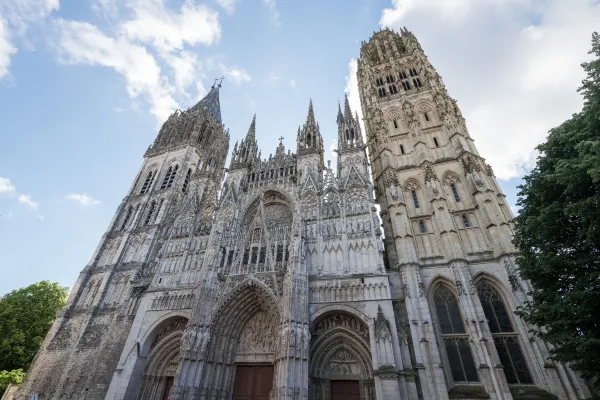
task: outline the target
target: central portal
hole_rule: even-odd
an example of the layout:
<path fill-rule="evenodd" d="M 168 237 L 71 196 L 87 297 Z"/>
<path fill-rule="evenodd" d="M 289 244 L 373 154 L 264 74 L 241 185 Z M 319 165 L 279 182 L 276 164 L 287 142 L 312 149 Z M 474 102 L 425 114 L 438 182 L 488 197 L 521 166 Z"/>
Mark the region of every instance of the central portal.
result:
<path fill-rule="evenodd" d="M 273 365 L 238 365 L 236 368 L 236 373 L 234 387 L 233 400 L 268 400 L 273 384 Z"/>
<path fill-rule="evenodd" d="M 330 383 L 331 396 L 331 400 L 360 400 L 360 386 L 358 380 L 332 380 Z"/>

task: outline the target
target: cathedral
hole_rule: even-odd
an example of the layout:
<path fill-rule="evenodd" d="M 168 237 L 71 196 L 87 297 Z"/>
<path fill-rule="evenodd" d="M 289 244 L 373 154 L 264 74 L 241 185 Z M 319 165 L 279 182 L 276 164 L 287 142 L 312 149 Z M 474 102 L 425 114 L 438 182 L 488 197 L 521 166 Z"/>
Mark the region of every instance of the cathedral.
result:
<path fill-rule="evenodd" d="M 413 34 L 405 28 L 398 32 L 382 29 L 361 45 L 358 67 L 358 81 L 365 131 L 347 99 L 337 108 L 337 163 L 324 163 L 324 144 L 311 100 L 305 123 L 298 129 L 295 153 L 280 143 L 271 155 L 263 158 L 257 144 L 260 123 L 253 119 L 243 140 L 233 145 L 229 165 L 230 133 L 223 127 L 218 84 L 194 107 L 172 113 L 145 154 L 143 164 L 92 257 L 77 279 L 64 310 L 57 317 L 17 394 L 16 399 L 129 400 L 312 400 L 583 399 L 590 395 L 588 385 L 573 370 L 550 359 L 549 346 L 530 333 L 530 327 L 514 312 L 529 298 L 530 284 L 519 277 L 512 242 L 513 216 L 491 168 L 478 153 L 456 101 L 452 98 Z"/>

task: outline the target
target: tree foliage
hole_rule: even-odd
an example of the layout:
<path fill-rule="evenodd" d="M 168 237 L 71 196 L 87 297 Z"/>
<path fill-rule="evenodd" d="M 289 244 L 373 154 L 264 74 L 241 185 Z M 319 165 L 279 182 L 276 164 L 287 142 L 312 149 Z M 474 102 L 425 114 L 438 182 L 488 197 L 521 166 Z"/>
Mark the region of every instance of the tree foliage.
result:
<path fill-rule="evenodd" d="M 21 369 L 15 369 L 17 370 L 5 371 L 0 371 L 0 394 L 4 393 L 9 384 L 20 384 L 23 380 L 25 376 L 25 372 Z"/>
<path fill-rule="evenodd" d="M 549 132 L 548 140 L 537 148 L 540 153 L 535 168 L 524 179 L 524 184 L 520 186 L 518 205 L 522 208 L 516 220 L 517 229 L 515 244 L 519 251 L 518 261 L 521 277 L 530 280 L 534 289 L 531 295 L 532 300 L 522 309 L 525 320 L 541 328 L 536 331 L 537 335 L 554 346 L 551 357 L 557 361 L 571 364 L 585 378 L 595 380 L 596 387 L 600 389 L 600 281 L 600 35 L 595 32 L 592 36 L 592 48 L 593 60 L 582 64 L 587 75 L 578 91 L 583 95 L 584 103 L 582 111 Z"/>
<path fill-rule="evenodd" d="M 42 343 L 58 312 L 66 303 L 68 289 L 57 284 L 46 281 L 42 281 L 21 289 L 15 290 L 0 299 L 0 370 L 4 372 L 21 369 L 26 370 Z"/>

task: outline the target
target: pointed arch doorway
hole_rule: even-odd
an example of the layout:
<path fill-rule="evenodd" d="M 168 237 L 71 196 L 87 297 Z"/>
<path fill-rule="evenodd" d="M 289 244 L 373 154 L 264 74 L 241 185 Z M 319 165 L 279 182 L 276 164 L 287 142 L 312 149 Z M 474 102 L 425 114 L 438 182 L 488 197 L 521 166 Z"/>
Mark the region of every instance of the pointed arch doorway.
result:
<path fill-rule="evenodd" d="M 372 368 L 372 360 L 369 341 L 369 328 L 364 322 L 352 314 L 342 311 L 332 311 L 317 318 L 312 324 L 310 365 L 309 398 L 316 400 L 375 400 L 375 395 Z"/>

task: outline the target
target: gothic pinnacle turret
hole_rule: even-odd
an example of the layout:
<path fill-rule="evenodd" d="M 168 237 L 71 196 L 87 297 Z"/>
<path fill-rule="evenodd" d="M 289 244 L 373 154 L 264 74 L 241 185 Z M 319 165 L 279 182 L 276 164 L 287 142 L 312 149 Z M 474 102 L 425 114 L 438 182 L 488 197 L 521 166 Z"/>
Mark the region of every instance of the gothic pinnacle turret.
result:
<path fill-rule="evenodd" d="M 362 135 L 360 127 L 358 115 L 355 118 L 352 113 L 347 95 L 345 95 L 344 114 L 341 114 L 341 110 L 338 106 L 338 116 L 337 120 L 338 126 L 338 150 L 342 151 L 348 149 L 359 147 L 363 145 Z"/>
<path fill-rule="evenodd" d="M 319 124 L 316 122 L 314 112 L 312 99 L 310 99 L 307 119 L 303 127 L 299 130 L 297 139 L 298 143 L 298 154 L 301 155 L 312 153 L 323 153 L 323 140 L 320 131 Z"/>
<path fill-rule="evenodd" d="M 244 168 L 248 165 L 258 160 L 258 147 L 256 139 L 256 115 L 255 113 L 245 138 L 239 144 L 236 142 L 232 156 L 230 166 L 230 170 L 240 168 Z"/>

